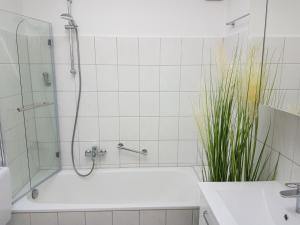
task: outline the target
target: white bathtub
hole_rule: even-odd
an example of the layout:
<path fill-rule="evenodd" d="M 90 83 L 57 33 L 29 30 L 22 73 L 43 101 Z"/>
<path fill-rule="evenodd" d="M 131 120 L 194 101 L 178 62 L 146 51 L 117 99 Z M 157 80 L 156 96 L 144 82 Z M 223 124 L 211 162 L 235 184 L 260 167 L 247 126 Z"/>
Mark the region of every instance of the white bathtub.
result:
<path fill-rule="evenodd" d="M 195 208 L 199 207 L 200 197 L 200 193 L 197 176 L 192 168 L 149 168 L 123 169 L 101 169 L 95 170 L 93 174 L 86 178 L 77 177 L 72 170 L 62 171 L 38 187 L 39 193 L 39 197 L 33 201 L 30 195 L 24 197 L 13 205 L 13 213 L 38 212 L 82 211 L 126 210 L 143 209 L 178 209 Z"/>

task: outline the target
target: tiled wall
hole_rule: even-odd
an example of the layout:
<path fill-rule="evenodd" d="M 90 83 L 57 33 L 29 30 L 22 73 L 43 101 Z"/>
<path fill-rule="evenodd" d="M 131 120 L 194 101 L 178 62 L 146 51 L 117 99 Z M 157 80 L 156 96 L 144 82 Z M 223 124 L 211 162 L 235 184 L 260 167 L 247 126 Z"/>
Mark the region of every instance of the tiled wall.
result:
<path fill-rule="evenodd" d="M 262 114 L 261 118 L 262 124 L 262 130 L 259 136 L 260 141 L 262 142 L 268 129 L 270 129 L 269 139 L 267 143 L 267 149 L 272 151 L 272 162 L 269 169 L 273 169 L 275 164 L 279 158 L 278 171 L 276 179 L 281 182 L 292 181 L 300 182 L 300 148 L 299 150 L 300 142 L 300 120 L 299 116 L 284 111 L 273 109 L 265 106 L 262 110 Z"/>
<path fill-rule="evenodd" d="M 215 50 L 222 42 L 222 38 L 137 38 L 89 37 L 80 37 L 81 48 L 82 78 L 83 89 L 75 147 L 76 162 L 79 168 L 90 167 L 91 162 L 84 157 L 84 151 L 94 145 L 99 145 L 108 151 L 107 155 L 97 162 L 97 167 L 125 167 L 148 166 L 187 166 L 201 164 L 201 160 L 196 151 L 201 149 L 197 140 L 197 131 L 193 117 L 193 107 L 199 103 L 199 94 L 204 81 L 215 73 L 214 54 Z M 67 37 L 55 37 L 55 61 L 58 96 L 59 116 L 62 153 L 62 163 L 64 168 L 71 168 L 70 149 L 70 144 L 75 112 L 76 94 L 78 83 L 78 75 L 74 77 L 70 74 L 68 41 Z M 133 153 L 117 151 L 118 142 L 123 142 L 126 146 L 136 149 L 146 148 L 149 152 L 148 156 L 140 156 Z"/>
<path fill-rule="evenodd" d="M 94 225 L 98 224 L 109 225 L 128 225 L 126 224 L 136 225 L 198 225 L 199 219 L 199 209 L 188 209 L 166 210 L 138 210 L 116 211 L 88 212 L 64 212 L 42 213 L 21 213 L 13 214 L 12 219 L 8 225 Z"/>
<path fill-rule="evenodd" d="M 277 68 L 277 76 L 275 79 L 274 90 L 274 97 L 273 106 L 280 110 L 276 110 L 268 108 L 263 108 L 261 122 L 263 129 L 259 137 L 260 141 L 263 141 L 267 131 L 267 129 L 270 125 L 270 130 L 269 139 L 267 144 L 267 148 L 273 151 L 272 160 L 274 165 L 278 158 L 278 152 L 280 155 L 279 160 L 277 180 L 281 181 L 300 180 L 300 161 L 299 157 L 300 153 L 299 144 L 299 133 L 300 129 L 299 124 L 299 100 L 300 78 L 300 37 L 267 37 L 266 42 L 267 49 L 269 56 L 269 64 L 272 74 Z"/>

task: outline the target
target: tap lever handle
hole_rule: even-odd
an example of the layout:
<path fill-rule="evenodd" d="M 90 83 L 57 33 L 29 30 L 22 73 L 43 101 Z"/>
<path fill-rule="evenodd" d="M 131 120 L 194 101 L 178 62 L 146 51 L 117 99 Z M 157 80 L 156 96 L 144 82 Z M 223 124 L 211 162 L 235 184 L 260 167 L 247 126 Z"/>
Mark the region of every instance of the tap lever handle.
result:
<path fill-rule="evenodd" d="M 290 188 L 296 188 L 300 190 L 300 182 L 288 182 L 290 183 L 285 183 L 286 186 Z"/>

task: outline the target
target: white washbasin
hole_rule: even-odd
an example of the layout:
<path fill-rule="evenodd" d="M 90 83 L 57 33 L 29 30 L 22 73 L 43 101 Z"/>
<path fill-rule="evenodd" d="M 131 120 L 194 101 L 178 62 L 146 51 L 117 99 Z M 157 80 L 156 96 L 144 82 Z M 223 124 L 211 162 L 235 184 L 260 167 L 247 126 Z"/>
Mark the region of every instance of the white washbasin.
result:
<path fill-rule="evenodd" d="M 200 183 L 200 187 L 205 197 L 207 202 L 220 225 L 300 225 L 300 214 L 296 213 L 296 199 L 289 199 L 280 197 L 279 192 L 288 188 L 276 182 L 241 182 L 237 183 L 233 182 L 227 183 L 221 183 L 217 182 L 215 183 L 210 182 L 206 183 Z"/>
<path fill-rule="evenodd" d="M 11 189 L 10 178 L 9 169 L 5 167 L 0 167 L 0 225 L 5 225 L 7 224 L 11 217 Z"/>

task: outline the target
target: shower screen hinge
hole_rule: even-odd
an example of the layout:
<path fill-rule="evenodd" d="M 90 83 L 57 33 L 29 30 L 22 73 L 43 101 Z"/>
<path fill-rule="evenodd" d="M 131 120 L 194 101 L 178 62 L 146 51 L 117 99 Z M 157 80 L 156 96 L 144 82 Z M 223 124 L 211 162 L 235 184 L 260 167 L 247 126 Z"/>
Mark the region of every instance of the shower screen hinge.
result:
<path fill-rule="evenodd" d="M 56 152 L 56 154 L 55 152 L 56 158 L 60 158 L 60 152 Z"/>
<path fill-rule="evenodd" d="M 50 39 L 48 39 L 48 46 L 52 46 L 52 40 Z"/>

